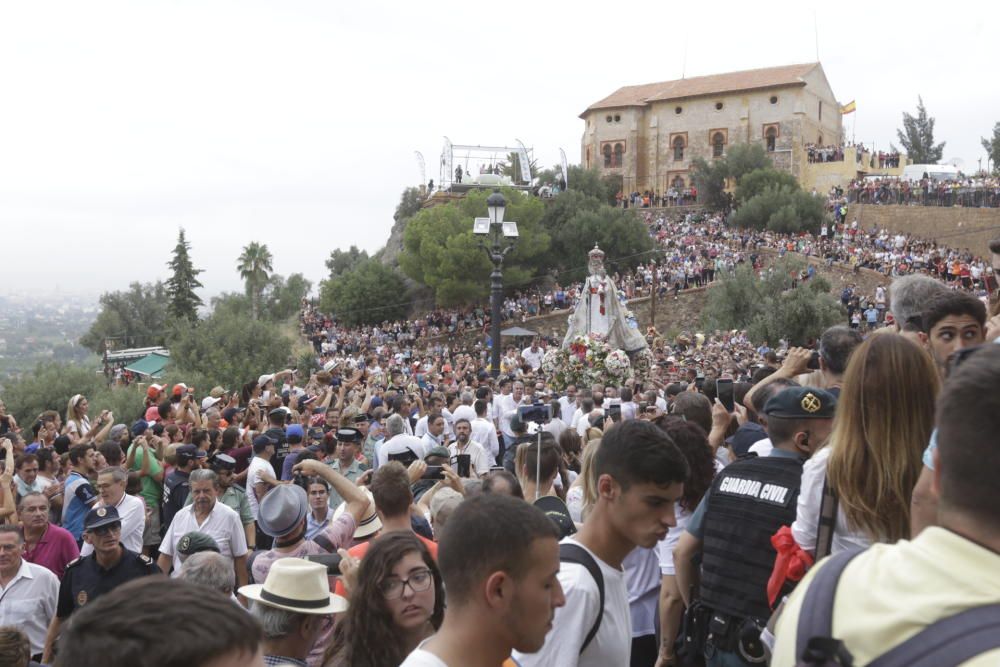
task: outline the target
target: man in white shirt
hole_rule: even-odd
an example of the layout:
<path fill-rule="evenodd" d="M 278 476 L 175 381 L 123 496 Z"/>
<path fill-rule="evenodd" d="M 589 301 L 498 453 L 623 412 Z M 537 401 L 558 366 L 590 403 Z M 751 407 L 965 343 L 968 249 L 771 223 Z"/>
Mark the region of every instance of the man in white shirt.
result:
<path fill-rule="evenodd" d="M 458 455 L 470 455 L 470 478 L 482 477 L 488 474 L 491 466 L 490 458 L 481 444 L 471 439 L 471 423 L 465 419 L 460 419 L 455 423 L 456 440 L 448 447 L 451 457 L 451 467 L 457 472 Z"/>
<path fill-rule="evenodd" d="M 97 506 L 115 507 L 121 519 L 122 524 L 120 541 L 124 547 L 137 553 L 143 553 L 143 535 L 145 527 L 145 504 L 143 500 L 125 493 L 127 474 L 121 467 L 109 467 L 99 472 L 96 486 L 100 499 Z M 93 552 L 93 544 L 85 543 L 81 549 L 80 556 L 86 556 Z"/>
<path fill-rule="evenodd" d="M 497 436 L 496 427 L 492 420 L 488 419 L 487 412 L 489 405 L 486 400 L 479 399 L 475 401 L 474 407 L 476 415 L 475 419 L 471 421 L 471 439 L 476 442 L 480 443 L 491 457 L 495 460 L 499 455 L 499 440 Z"/>
<path fill-rule="evenodd" d="M 426 455 L 427 451 L 422 440 L 405 432 L 404 420 L 398 413 L 387 418 L 385 427 L 386 433 L 386 439 L 376 448 L 374 469 L 377 469 L 389 461 L 389 455 L 403 455 L 412 456 L 414 460 L 423 459 Z"/>
<path fill-rule="evenodd" d="M 444 445 L 447 441 L 444 435 L 445 423 L 444 416 L 437 412 L 433 412 L 427 416 L 427 428 L 421 439 L 425 452 L 429 451 L 435 447 Z"/>
<path fill-rule="evenodd" d="M 192 472 L 190 479 L 191 488 L 190 493 L 195 500 L 177 513 L 168 528 L 161 545 L 157 564 L 164 573 L 170 573 L 172 566 L 174 578 L 180 574 L 181 564 L 178 544 L 183 536 L 194 531 L 202 532 L 214 539 L 221 555 L 232 561 L 239 585 L 246 585 L 248 579 L 247 568 L 247 557 L 249 552 L 243 527 L 239 513 L 217 500 L 218 493 L 222 490 L 217 475 L 211 470 L 201 469 Z"/>
<path fill-rule="evenodd" d="M 23 539 L 18 527 L 9 524 L 0 526 L 0 626 L 10 626 L 18 628 L 27 635 L 32 656 L 43 652 L 47 631 L 57 606 L 59 590 L 59 580 L 51 571 L 42 566 L 27 562 L 22 557 Z"/>
<path fill-rule="evenodd" d="M 251 511 L 256 521 L 258 516 L 260 499 L 274 486 L 280 483 L 275 476 L 273 467 L 270 462 L 275 452 L 277 441 L 266 435 L 260 434 L 254 438 L 253 443 L 254 456 L 249 465 L 246 480 L 247 497 Z M 259 539 L 262 533 L 258 529 L 257 534 Z"/>
<path fill-rule="evenodd" d="M 461 667 L 469 664 L 470 646 L 477 657 L 475 664 L 504 665 L 514 649 L 528 653 L 539 650 L 551 625 L 554 611 L 566 603 L 556 576 L 559 567 L 557 533 L 554 523 L 540 510 L 520 500 L 501 494 L 488 494 L 474 497 L 460 503 L 449 518 L 440 538 L 439 565 L 443 582 L 448 592 L 448 606 L 441 628 L 407 657 L 400 667 Z"/>
<path fill-rule="evenodd" d="M 452 414 L 453 419 L 452 424 L 456 423 L 463 418 L 471 423 L 476 417 L 476 413 L 473 404 L 475 397 L 471 391 L 466 390 L 461 393 L 460 398 L 461 404 L 456 408 Z"/>
<path fill-rule="evenodd" d="M 632 633 L 628 591 L 622 564 L 626 556 L 637 546 L 652 548 L 665 537 L 670 527 L 675 525 L 674 504 L 681 495 L 688 470 L 686 459 L 665 433 L 651 423 L 639 419 L 617 423 L 605 432 L 593 462 L 597 484 L 598 499 L 582 528 L 576 535 L 562 541 L 582 549 L 598 567 L 604 581 L 605 598 L 604 609 L 600 609 L 598 584 L 584 565 L 564 559 L 557 577 L 565 593 L 567 605 L 556 611 L 553 625 L 541 650 L 533 655 L 515 652 L 514 657 L 522 667 L 600 667 L 630 664 Z M 587 644 L 587 637 L 596 625 L 597 631 Z"/>
<path fill-rule="evenodd" d="M 576 398 L 578 393 L 575 385 L 568 385 L 563 396 L 559 398 L 561 417 L 570 426 L 576 426 L 571 422 L 578 407 Z"/>
<path fill-rule="evenodd" d="M 516 436 L 511 428 L 510 422 L 516 411 L 518 406 L 522 404 L 522 400 L 524 396 L 524 386 L 521 381 L 514 382 L 511 394 L 507 395 L 501 395 L 498 406 L 499 410 L 498 413 L 499 425 L 501 433 L 504 437 L 506 447 L 511 446 L 516 438 Z"/>
<path fill-rule="evenodd" d="M 521 356 L 529 365 L 533 371 L 538 371 L 541 365 L 545 353 L 543 349 L 539 347 L 537 338 L 535 338 L 530 346 L 522 351 Z"/>

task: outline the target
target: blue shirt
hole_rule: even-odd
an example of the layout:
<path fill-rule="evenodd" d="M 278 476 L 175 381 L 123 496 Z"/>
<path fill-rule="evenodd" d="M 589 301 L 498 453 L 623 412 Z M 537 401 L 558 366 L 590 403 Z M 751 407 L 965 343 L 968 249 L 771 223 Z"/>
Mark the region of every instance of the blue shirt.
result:
<path fill-rule="evenodd" d="M 97 495 L 87 478 L 74 470 L 67 477 L 65 483 L 65 505 L 63 513 L 63 527 L 73 534 L 74 538 L 78 541 L 82 538 L 84 520 Z"/>

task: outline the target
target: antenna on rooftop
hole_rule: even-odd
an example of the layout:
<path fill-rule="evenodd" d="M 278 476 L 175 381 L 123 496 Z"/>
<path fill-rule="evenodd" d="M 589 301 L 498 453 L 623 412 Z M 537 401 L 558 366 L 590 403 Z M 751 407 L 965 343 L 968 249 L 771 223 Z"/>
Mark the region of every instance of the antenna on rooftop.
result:
<path fill-rule="evenodd" d="M 684 50 L 682 64 L 682 74 L 681 79 L 685 79 L 686 70 L 686 66 L 688 47 L 688 39 L 687 32 L 685 32 Z"/>
<path fill-rule="evenodd" d="M 819 62 L 818 32 L 818 24 L 817 11 L 814 5 L 814 30 L 815 46 L 816 62 Z"/>

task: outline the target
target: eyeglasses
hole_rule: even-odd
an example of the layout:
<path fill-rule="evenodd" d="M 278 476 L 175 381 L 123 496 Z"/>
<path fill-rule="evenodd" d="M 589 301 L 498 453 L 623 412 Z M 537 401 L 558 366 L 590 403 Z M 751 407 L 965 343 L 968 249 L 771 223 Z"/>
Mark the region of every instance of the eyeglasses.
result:
<path fill-rule="evenodd" d="M 405 588 L 407 584 L 414 593 L 426 591 L 430 588 L 433 580 L 433 573 L 428 569 L 422 569 L 411 573 L 409 577 L 405 579 L 400 579 L 396 577 L 390 577 L 384 580 L 379 587 L 385 599 L 393 599 L 400 598 L 403 594 Z"/>

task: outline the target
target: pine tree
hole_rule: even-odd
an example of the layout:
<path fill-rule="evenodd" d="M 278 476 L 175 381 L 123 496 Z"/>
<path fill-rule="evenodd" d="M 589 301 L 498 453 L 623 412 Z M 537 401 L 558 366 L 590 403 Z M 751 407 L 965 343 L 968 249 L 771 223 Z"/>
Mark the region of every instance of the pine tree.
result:
<path fill-rule="evenodd" d="M 173 251 L 173 258 L 168 264 L 173 273 L 166 283 L 167 293 L 169 299 L 168 312 L 175 319 L 184 319 L 195 323 L 198 319 L 197 308 L 203 305 L 202 299 L 195 294 L 194 290 L 203 286 L 196 278 L 203 270 L 194 268 L 189 255 L 190 243 L 186 241 L 184 229 L 180 228 L 177 243 Z"/>
<path fill-rule="evenodd" d="M 945 142 L 934 145 L 934 131 L 935 119 L 928 116 L 921 97 L 918 96 L 917 116 L 915 117 L 903 111 L 903 129 L 897 131 L 897 136 L 903 147 L 910 163 L 919 164 L 937 164 L 942 159 Z M 896 147 L 890 146 L 893 151 Z"/>

